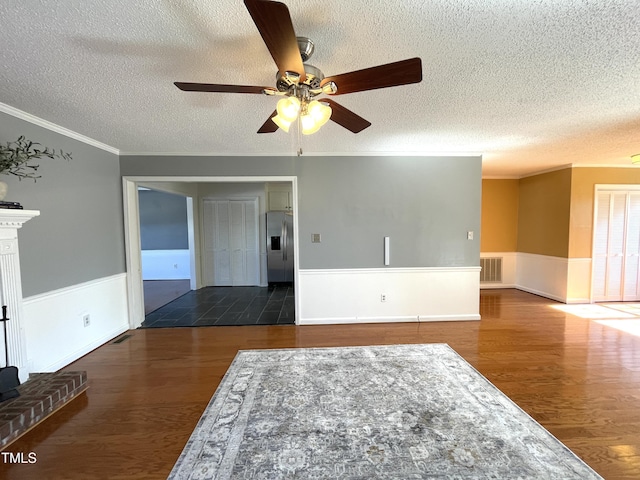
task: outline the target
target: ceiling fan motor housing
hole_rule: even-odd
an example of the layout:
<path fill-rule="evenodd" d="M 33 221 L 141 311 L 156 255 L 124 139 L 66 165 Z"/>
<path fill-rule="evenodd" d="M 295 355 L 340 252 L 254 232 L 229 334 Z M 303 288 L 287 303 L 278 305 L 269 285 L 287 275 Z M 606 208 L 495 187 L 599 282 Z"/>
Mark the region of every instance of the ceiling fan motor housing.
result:
<path fill-rule="evenodd" d="M 324 75 L 321 70 L 314 66 L 309 64 L 304 64 L 306 79 L 302 82 L 298 82 L 298 79 L 279 72 L 277 72 L 277 77 L 276 86 L 279 91 L 284 92 L 289 91 L 292 86 L 296 84 L 306 85 L 311 89 L 319 89 L 321 81 L 324 79 Z"/>

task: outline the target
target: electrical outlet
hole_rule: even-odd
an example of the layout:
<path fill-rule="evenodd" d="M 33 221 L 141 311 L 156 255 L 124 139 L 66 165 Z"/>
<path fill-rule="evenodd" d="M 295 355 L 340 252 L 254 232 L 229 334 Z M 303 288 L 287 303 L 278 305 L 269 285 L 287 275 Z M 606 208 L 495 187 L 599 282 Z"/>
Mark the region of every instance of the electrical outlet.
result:
<path fill-rule="evenodd" d="M 387 295 L 385 294 L 381 294 L 381 302 L 386 302 L 387 300 Z"/>
<path fill-rule="evenodd" d="M 82 318 L 83 319 L 83 323 L 84 327 L 86 327 L 90 326 L 90 315 L 88 314 L 84 314 Z"/>
<path fill-rule="evenodd" d="M 175 264 L 173 265 L 174 269 L 178 269 L 178 264 Z"/>

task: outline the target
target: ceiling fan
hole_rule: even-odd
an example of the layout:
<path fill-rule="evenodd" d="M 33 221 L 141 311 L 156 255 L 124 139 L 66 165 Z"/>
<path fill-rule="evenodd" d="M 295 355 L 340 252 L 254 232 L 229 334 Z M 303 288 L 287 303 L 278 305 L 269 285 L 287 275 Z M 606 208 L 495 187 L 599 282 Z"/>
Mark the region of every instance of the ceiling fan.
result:
<path fill-rule="evenodd" d="M 422 81 L 422 67 L 420 58 L 413 58 L 337 75 L 326 77 L 317 67 L 304 63 L 313 55 L 314 45 L 307 37 L 296 37 L 289 11 L 286 5 L 280 2 L 267 0 L 243 0 L 278 68 L 276 87 L 173 82 L 182 91 L 261 94 L 284 97 L 278 102 L 277 108 L 256 133 L 273 133 L 280 128 L 288 132 L 290 125 L 299 117 L 303 134 L 314 133 L 330 119 L 353 133 L 358 133 L 371 125 L 368 121 L 329 98 L 323 98 L 319 101 L 314 98 L 322 94 L 332 96 L 415 83 Z"/>

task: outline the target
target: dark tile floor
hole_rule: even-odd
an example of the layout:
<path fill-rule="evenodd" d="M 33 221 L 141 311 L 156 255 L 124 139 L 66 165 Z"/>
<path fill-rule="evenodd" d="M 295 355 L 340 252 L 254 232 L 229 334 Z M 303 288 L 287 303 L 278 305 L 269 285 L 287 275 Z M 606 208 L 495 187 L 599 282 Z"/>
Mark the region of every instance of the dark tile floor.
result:
<path fill-rule="evenodd" d="M 141 328 L 197 326 L 263 325 L 295 324 L 294 308 L 295 309 L 293 286 L 289 284 L 277 284 L 266 287 L 207 287 L 189 292 L 146 316 Z"/>

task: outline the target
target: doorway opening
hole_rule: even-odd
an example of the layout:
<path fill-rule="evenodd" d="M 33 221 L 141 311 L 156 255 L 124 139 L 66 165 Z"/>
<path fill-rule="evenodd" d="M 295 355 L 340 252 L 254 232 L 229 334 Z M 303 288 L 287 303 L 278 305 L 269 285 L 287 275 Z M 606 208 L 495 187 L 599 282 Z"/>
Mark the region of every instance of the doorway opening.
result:
<path fill-rule="evenodd" d="M 191 258 L 194 258 L 194 246 L 189 232 L 193 229 L 193 219 L 188 216 L 189 197 L 147 187 L 139 186 L 138 193 L 144 306 L 146 316 L 181 296 L 191 291 Z"/>
<path fill-rule="evenodd" d="M 124 177 L 123 182 L 130 324 L 131 328 L 146 327 L 145 303 L 140 216 L 141 203 L 137 193 L 138 186 L 186 197 L 189 246 L 189 292 L 157 310 L 170 309 L 164 326 L 205 325 L 269 324 L 296 323 L 299 299 L 295 294 L 298 276 L 298 257 L 293 254 L 293 275 L 289 284 L 270 284 L 267 269 L 267 237 L 266 233 L 267 213 L 271 208 L 283 208 L 293 220 L 293 226 L 288 240 L 297 252 L 298 236 L 297 207 L 297 177 Z M 168 265 L 175 269 L 175 262 Z"/>

